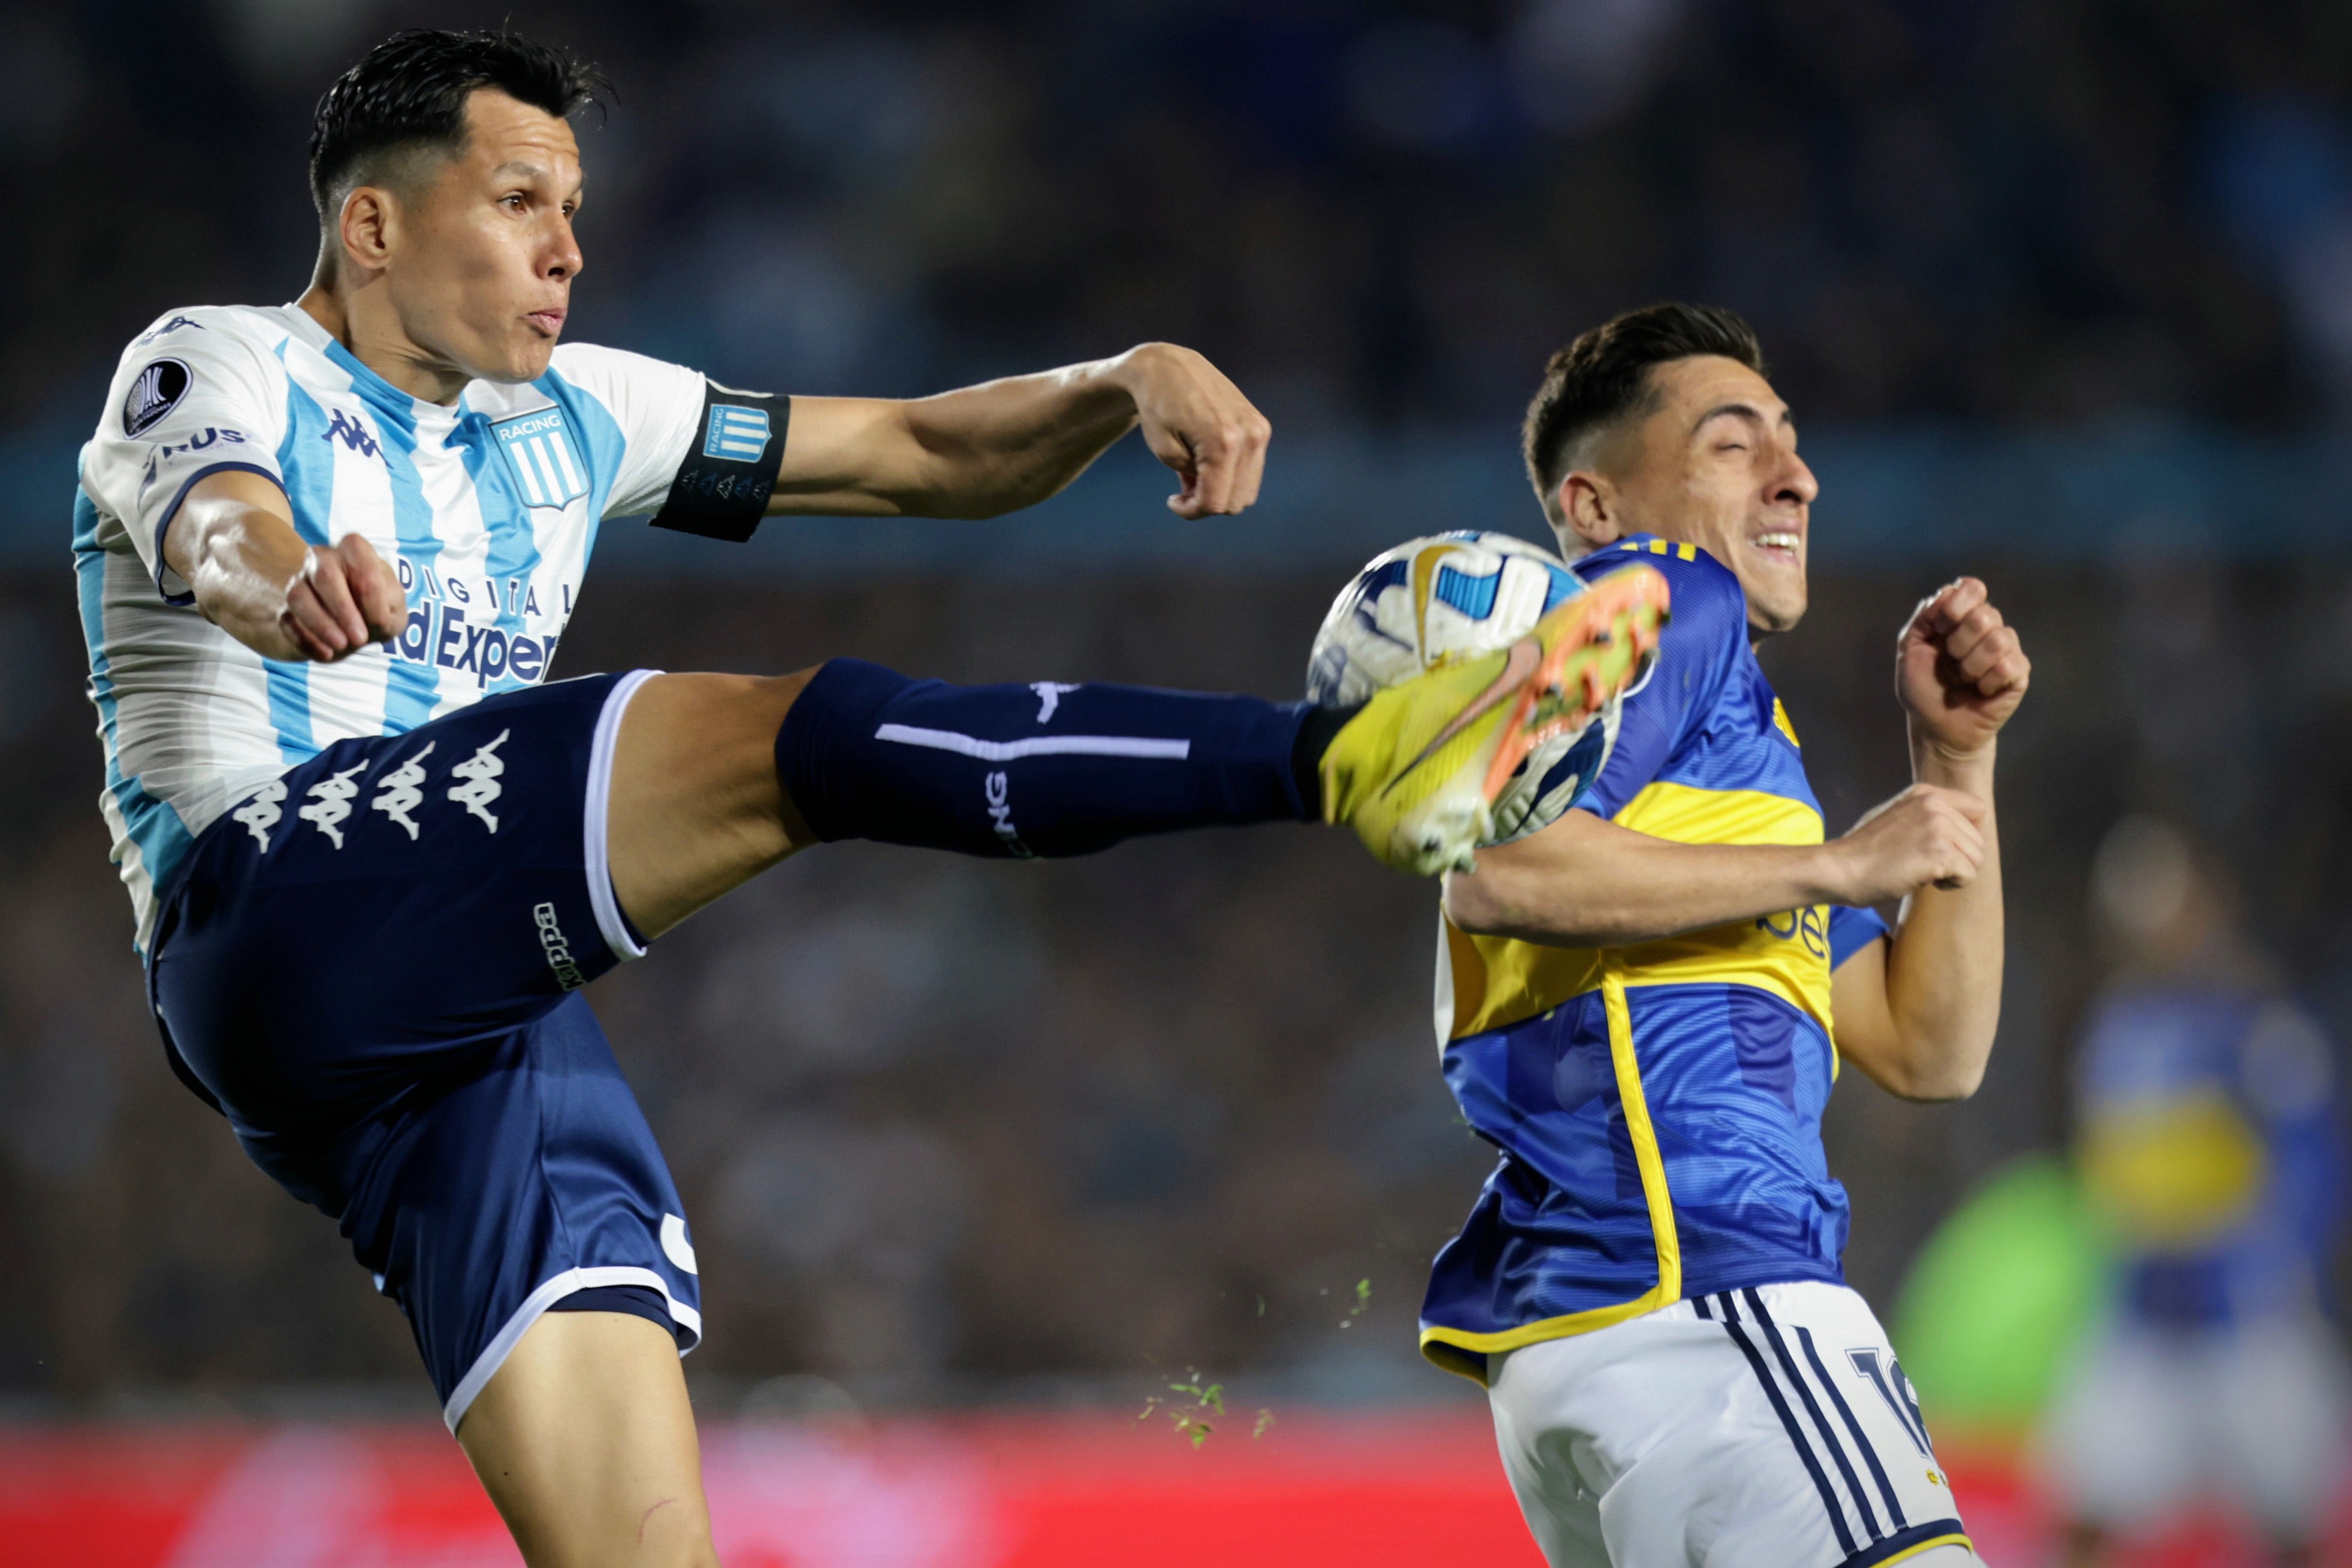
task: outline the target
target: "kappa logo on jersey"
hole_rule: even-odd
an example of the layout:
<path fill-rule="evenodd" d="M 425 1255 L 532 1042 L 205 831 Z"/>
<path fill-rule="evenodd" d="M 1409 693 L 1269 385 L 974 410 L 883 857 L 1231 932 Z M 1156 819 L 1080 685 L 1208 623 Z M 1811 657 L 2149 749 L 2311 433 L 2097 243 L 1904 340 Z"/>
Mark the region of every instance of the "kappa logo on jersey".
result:
<path fill-rule="evenodd" d="M 589 494 L 587 465 L 575 448 L 561 407 L 552 407 L 496 422 L 490 427 L 518 490 L 529 507 L 563 507 Z"/>
<path fill-rule="evenodd" d="M 339 440 L 348 448 L 361 456 L 371 457 L 380 456 L 381 449 L 375 438 L 363 423 L 343 410 L 337 410 L 321 437 L 331 444 Z"/>
<path fill-rule="evenodd" d="M 410 814 L 424 800 L 421 787 L 425 778 L 423 760 L 434 751 L 437 742 L 430 742 L 380 781 L 380 792 L 371 802 L 371 809 L 383 813 L 404 830 L 413 841 L 419 838 L 419 827 Z"/>
<path fill-rule="evenodd" d="M 737 462 L 755 462 L 762 455 L 770 439 L 772 427 L 766 410 L 739 405 L 717 404 L 710 409 L 703 455 Z"/>
<path fill-rule="evenodd" d="M 135 438 L 154 426 L 182 401 L 193 382 L 192 372 L 183 361 L 166 357 L 150 363 L 134 379 L 125 397 L 121 416 L 125 436 Z"/>
<path fill-rule="evenodd" d="M 135 344 L 142 345 L 184 328 L 204 329 L 204 324 L 184 315 L 176 315 L 134 340 Z"/>
<path fill-rule="evenodd" d="M 283 817 L 279 807 L 288 796 L 288 789 L 283 779 L 272 781 L 263 787 L 243 806 L 231 814 L 232 819 L 248 829 L 264 852 L 269 848 L 269 831 Z"/>
<path fill-rule="evenodd" d="M 497 748 L 508 739 L 511 730 L 502 730 L 497 737 L 478 748 L 473 757 L 451 768 L 452 775 L 467 781 L 447 790 L 448 798 L 482 821 L 493 834 L 499 830 L 498 818 L 487 809 L 504 791 L 497 780 L 504 772 L 503 761 L 495 755 Z"/>
<path fill-rule="evenodd" d="M 310 788 L 306 793 L 310 803 L 299 808 L 297 817 L 311 823 L 329 838 L 338 851 L 344 846 L 341 825 L 352 813 L 351 801 L 360 791 L 353 779 L 369 766 L 365 761 L 331 776 Z"/>

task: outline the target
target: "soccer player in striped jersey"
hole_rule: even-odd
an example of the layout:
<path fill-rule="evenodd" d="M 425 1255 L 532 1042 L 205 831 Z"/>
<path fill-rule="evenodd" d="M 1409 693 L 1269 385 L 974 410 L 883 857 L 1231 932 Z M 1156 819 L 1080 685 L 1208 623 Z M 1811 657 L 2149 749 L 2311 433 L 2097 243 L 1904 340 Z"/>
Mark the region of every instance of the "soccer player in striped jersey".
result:
<path fill-rule="evenodd" d="M 1180 516 L 1237 512 L 1255 500 L 1268 432 L 1250 402 L 1200 355 L 1166 345 L 912 402 L 765 396 L 630 353 L 557 342 L 583 260 L 573 223 L 583 188 L 570 115 L 600 79 L 562 52 L 508 36 L 413 32 L 375 48 L 320 100 L 310 155 L 322 240 L 311 287 L 290 306 L 174 308 L 129 347 L 80 468 L 73 540 L 115 847 L 169 1060 L 275 1180 L 338 1219 L 358 1259 L 406 1314 L 456 1434 L 532 1564 L 709 1563 L 710 1535 L 679 1354 L 701 1335 L 696 1254 L 672 1178 L 579 988 L 730 888 L 813 842 L 860 837 L 1002 857 L 1082 853 L 1142 832 L 1260 821 L 1343 821 L 1392 863 L 1433 867 L 1467 854 L 1495 786 L 1537 726 L 1578 723 L 1632 671 L 1602 593 L 1560 607 L 1517 650 L 1388 690 L 1349 714 L 1238 697 L 1054 683 L 958 689 L 845 659 L 782 678 L 637 672 L 545 684 L 603 520 L 650 513 L 660 525 L 740 541 L 771 512 L 983 517 L 1050 497 L 1132 427 L 1182 476 Z"/>
<path fill-rule="evenodd" d="M 1868 1307 L 1841 1279 L 1848 1198 L 1827 1169 L 1819 1123 L 1842 1060 L 1895 1094 L 1928 1100 L 1967 1096 L 1983 1074 L 1998 1019 L 2003 920 L 1992 786 L 1996 736 L 2025 693 L 2031 665 L 1978 580 L 1963 578 L 1922 602 L 1897 640 L 1895 690 L 1908 721 L 1914 785 L 1829 841 L 1791 721 L 1757 664 L 1755 646 L 1795 626 L 1806 609 L 1810 505 L 1818 488 L 1747 324 L 1721 309 L 1668 304 L 1620 317 L 1555 355 L 1525 424 L 1526 464 L 1564 549 L 1588 581 L 1646 562 L 1666 574 L 1675 606 L 1653 672 L 1626 697 L 1616 747 L 1578 810 L 1445 879 L 1438 1016 L 1444 1071 L 1466 1119 L 1503 1154 L 1461 1235 L 1438 1256 L 1422 1317 L 1424 1354 L 1487 1386 L 1507 1469 L 1534 1533 L 1557 1568 L 1844 1568 L 1974 1561 L 1909 1384 Z M 1891 930 L 1871 906 L 1902 900 Z"/>

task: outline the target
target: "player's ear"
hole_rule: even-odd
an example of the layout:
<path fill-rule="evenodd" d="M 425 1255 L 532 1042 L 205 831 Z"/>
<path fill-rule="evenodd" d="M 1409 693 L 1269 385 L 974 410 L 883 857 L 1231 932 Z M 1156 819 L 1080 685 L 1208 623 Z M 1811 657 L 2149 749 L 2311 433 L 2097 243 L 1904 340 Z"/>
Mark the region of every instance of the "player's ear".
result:
<path fill-rule="evenodd" d="M 1604 476 L 1591 469 L 1577 469 L 1563 477 L 1555 499 L 1562 530 L 1574 536 L 1589 550 L 1615 542 L 1625 531 L 1620 519 L 1621 503 L 1614 486 Z"/>
<path fill-rule="evenodd" d="M 395 241 L 398 224 L 396 206 L 389 193 L 376 185 L 359 185 L 346 194 L 339 218 L 338 230 L 343 256 L 362 269 L 375 270 L 384 267 Z"/>

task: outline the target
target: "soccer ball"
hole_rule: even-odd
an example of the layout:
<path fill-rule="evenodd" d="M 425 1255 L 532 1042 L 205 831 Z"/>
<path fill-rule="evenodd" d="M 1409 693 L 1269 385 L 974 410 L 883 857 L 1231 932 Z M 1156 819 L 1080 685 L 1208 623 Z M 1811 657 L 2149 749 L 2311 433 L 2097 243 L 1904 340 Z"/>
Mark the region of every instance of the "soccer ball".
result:
<path fill-rule="evenodd" d="M 1585 584 L 1554 553 L 1515 536 L 1465 529 L 1417 538 L 1386 551 L 1370 562 L 1337 597 L 1314 641 L 1307 679 L 1307 700 L 1323 706 L 1349 706 L 1369 701 L 1376 692 L 1435 667 L 1507 647 L 1559 603 L 1585 591 Z M 1496 843 L 1524 837 L 1557 821 L 1591 785 L 1614 745 L 1622 703 L 1612 697 L 1599 719 L 1576 734 L 1557 738 L 1530 754 L 1494 805 Z"/>

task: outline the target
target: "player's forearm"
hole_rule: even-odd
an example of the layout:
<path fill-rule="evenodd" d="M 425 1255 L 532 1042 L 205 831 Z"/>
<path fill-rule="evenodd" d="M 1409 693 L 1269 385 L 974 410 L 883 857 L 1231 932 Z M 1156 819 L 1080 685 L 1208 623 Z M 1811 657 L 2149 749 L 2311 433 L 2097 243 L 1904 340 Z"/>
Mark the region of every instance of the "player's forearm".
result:
<path fill-rule="evenodd" d="M 1463 930 L 1552 946 L 1578 947 L 1619 946 L 1835 901 L 1827 846 L 1693 845 L 1671 842 L 1616 826 L 1582 811 L 1570 811 L 1558 823 L 1528 840 L 1479 852 L 1477 871 L 1445 877 L 1444 902 L 1448 916 Z"/>
<path fill-rule="evenodd" d="M 1137 422 L 1136 402 L 1126 382 L 1137 350 L 1115 359 L 995 381 L 918 400 L 794 399 L 791 433 L 770 512 L 977 518 L 995 516 L 1045 500 L 1067 486 Z"/>
<path fill-rule="evenodd" d="M 243 644 L 267 658 L 291 660 L 307 657 L 285 621 L 289 588 L 305 564 L 309 550 L 289 523 L 254 504 L 251 497 L 223 493 L 215 479 L 246 479 L 238 475 L 209 478 L 187 499 L 167 530 L 164 542 L 167 564 L 188 582 L 200 612 Z"/>
<path fill-rule="evenodd" d="M 2004 960 L 2005 921 L 1997 822 L 1992 808 L 1994 758 L 1990 745 L 1979 754 L 1958 758 L 1915 742 L 1913 763 L 1916 779 L 1973 795 L 1988 808 L 1979 827 L 1986 847 L 1978 874 L 1963 888 L 1922 887 L 1906 900 L 1887 953 L 1886 974 L 1887 1009 L 1902 1045 L 1903 1092 L 1922 1099 L 1960 1098 L 1973 1092 L 1983 1077 L 1998 1029 Z"/>

